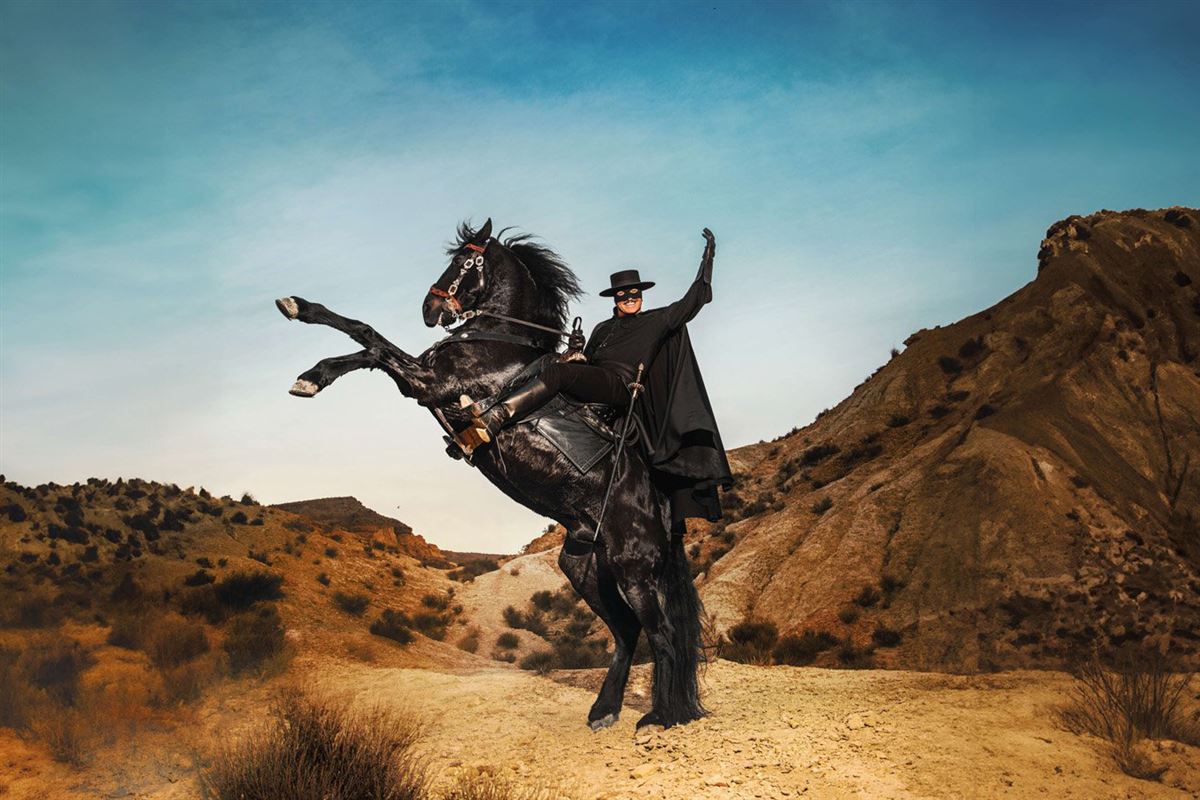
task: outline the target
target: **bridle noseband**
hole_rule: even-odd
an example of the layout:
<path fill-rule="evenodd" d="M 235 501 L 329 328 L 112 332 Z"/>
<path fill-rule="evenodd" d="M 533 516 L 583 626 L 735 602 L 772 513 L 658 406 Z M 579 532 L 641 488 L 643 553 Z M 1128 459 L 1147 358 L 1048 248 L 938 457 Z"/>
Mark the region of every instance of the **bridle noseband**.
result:
<path fill-rule="evenodd" d="M 481 285 L 484 281 L 483 269 L 485 265 L 484 254 L 487 245 L 481 246 L 472 243 L 468 243 L 464 246 L 476 253 L 466 258 L 458 274 L 447 290 L 440 289 L 436 283 L 431 286 L 430 293 L 434 295 L 445 299 L 444 306 L 448 308 L 453 317 L 450 321 L 443 322 L 444 311 L 439 313 L 438 324 L 447 328 L 461 321 L 466 321 L 480 315 L 479 311 L 473 310 L 463 311 L 461 304 L 456 295 L 462 280 L 467 273 L 478 266 Z"/>
<path fill-rule="evenodd" d="M 463 311 L 461 302 L 456 297 L 461 282 L 468 272 L 477 268 L 479 272 L 481 287 L 486 283 L 485 269 L 486 264 L 484 256 L 487 246 L 493 241 L 489 238 L 483 246 L 472 243 L 465 243 L 465 248 L 474 251 L 474 255 L 469 256 L 464 260 L 458 274 L 447 289 L 443 290 L 436 283 L 431 286 L 430 293 L 445 300 L 444 309 L 448 309 L 452 317 L 449 321 L 443 321 L 445 310 L 439 311 L 438 324 L 447 329 L 460 322 L 464 322 L 477 317 L 487 316 L 526 326 L 562 336 L 570 335 L 568 332 L 540 324 L 519 319 L 492 311 L 471 309 Z M 575 330 L 578 330 L 580 319 L 576 318 Z"/>

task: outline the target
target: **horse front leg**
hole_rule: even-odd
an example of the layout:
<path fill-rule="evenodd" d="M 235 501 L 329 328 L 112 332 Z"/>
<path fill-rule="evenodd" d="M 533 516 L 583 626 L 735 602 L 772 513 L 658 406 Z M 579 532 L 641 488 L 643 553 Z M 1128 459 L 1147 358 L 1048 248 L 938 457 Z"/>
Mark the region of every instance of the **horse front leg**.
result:
<path fill-rule="evenodd" d="M 382 369 L 392 377 L 403 394 L 422 402 L 430 397 L 430 388 L 434 381 L 434 376 L 429 368 L 382 336 L 368 324 L 339 315 L 320 304 L 307 301 L 302 298 L 292 296 L 275 300 L 276 306 L 285 317 L 311 324 L 323 324 L 347 334 L 366 349 L 357 354 L 324 360 L 300 377 L 293 389 L 292 394 L 311 397 L 345 372 L 364 367 Z M 326 378 L 324 384 L 317 378 Z"/>
<path fill-rule="evenodd" d="M 353 354 L 323 359 L 312 368 L 300 375 L 289 391 L 293 396 L 311 398 L 345 374 L 363 368 L 375 368 L 379 366 L 377 357 L 367 349 Z"/>

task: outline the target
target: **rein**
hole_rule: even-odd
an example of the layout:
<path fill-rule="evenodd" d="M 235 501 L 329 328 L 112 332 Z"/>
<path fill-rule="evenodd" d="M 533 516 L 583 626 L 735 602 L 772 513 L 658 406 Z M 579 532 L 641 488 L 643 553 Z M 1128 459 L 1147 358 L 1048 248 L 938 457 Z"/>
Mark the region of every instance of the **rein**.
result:
<path fill-rule="evenodd" d="M 484 279 L 484 268 L 486 264 L 484 255 L 487 245 L 481 246 L 468 242 L 465 247 L 475 252 L 475 255 L 466 258 L 458 274 L 447 289 L 443 290 L 435 284 L 431 286 L 430 293 L 443 299 L 452 316 L 452 320 L 445 322 L 441 321 L 443 312 L 439 314 L 439 324 L 448 329 L 455 324 L 479 317 L 486 316 L 521 325 L 566 337 L 569 332 L 492 311 L 471 309 L 464 311 L 456 295 L 462 280 L 472 269 L 479 268 L 481 283 Z"/>

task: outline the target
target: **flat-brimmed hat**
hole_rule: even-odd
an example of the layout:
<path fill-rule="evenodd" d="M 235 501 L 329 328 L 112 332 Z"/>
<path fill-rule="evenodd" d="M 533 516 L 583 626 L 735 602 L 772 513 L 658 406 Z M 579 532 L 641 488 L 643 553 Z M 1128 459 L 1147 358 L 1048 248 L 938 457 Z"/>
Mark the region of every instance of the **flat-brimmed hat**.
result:
<path fill-rule="evenodd" d="M 641 281 L 638 270 L 630 269 L 612 273 L 610 277 L 611 288 L 598 292 L 601 297 L 613 297 L 618 290 L 630 288 L 647 289 L 655 285 L 654 281 Z"/>

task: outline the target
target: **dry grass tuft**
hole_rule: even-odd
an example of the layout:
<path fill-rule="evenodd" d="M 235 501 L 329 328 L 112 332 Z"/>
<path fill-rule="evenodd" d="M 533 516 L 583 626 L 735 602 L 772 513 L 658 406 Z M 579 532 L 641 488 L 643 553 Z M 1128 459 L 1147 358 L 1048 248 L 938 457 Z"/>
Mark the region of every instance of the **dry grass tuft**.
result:
<path fill-rule="evenodd" d="M 557 800 L 561 795 L 551 789 L 543 787 L 519 787 L 504 778 L 481 772 L 460 775 L 456 782 L 441 796 L 446 800 Z"/>
<path fill-rule="evenodd" d="M 244 740 L 239 746 L 220 752 L 203 779 L 207 795 L 222 800 L 271 800 L 284 797 L 297 800 L 422 800 L 429 795 L 428 767 L 412 751 L 424 732 L 418 719 L 377 709 L 358 713 L 324 698 L 292 689 L 280 694 L 272 709 L 273 719 L 265 728 Z"/>

